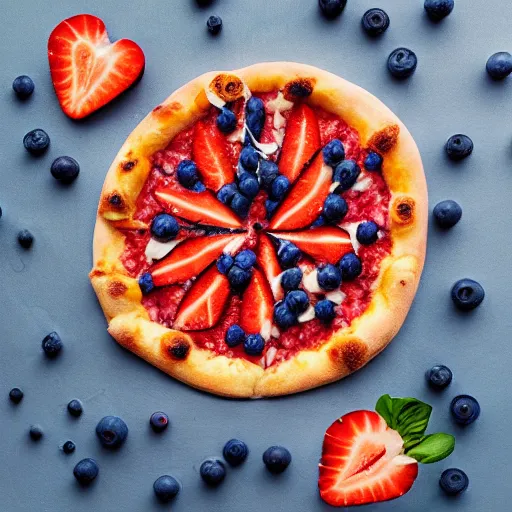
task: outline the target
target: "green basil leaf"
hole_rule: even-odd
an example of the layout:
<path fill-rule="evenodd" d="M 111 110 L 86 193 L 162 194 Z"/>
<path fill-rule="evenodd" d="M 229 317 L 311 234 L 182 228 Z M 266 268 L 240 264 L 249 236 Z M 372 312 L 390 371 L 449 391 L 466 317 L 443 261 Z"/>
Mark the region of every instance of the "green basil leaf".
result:
<path fill-rule="evenodd" d="M 404 443 L 403 447 L 405 451 L 409 450 L 423 441 L 426 436 L 416 437 L 418 436 L 408 436 L 403 439 Z"/>
<path fill-rule="evenodd" d="M 377 403 L 375 408 L 377 413 L 382 417 L 383 417 L 386 422 L 390 428 L 395 428 L 392 426 L 393 422 L 393 400 L 388 393 L 380 397 Z"/>
<path fill-rule="evenodd" d="M 437 434 L 428 435 L 423 438 L 420 443 L 405 452 L 409 456 L 424 464 L 430 464 L 441 460 L 449 456 L 453 452 L 455 445 L 455 438 L 449 434 L 441 433 L 435 433 Z"/>

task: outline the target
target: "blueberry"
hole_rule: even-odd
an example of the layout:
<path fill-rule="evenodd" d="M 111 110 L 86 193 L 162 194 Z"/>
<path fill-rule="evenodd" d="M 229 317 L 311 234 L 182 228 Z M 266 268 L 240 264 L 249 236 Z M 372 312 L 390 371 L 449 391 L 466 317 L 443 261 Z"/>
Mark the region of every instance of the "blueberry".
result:
<path fill-rule="evenodd" d="M 247 336 L 244 342 L 244 349 L 245 353 L 252 356 L 256 356 L 261 355 L 263 351 L 265 346 L 265 342 L 261 334 L 257 333 L 258 334 L 251 334 Z"/>
<path fill-rule="evenodd" d="M 330 291 L 334 290 L 340 286 L 342 278 L 340 269 L 336 266 L 331 264 L 327 264 L 319 267 L 317 273 L 317 280 L 319 285 L 323 290 Z"/>
<path fill-rule="evenodd" d="M 201 464 L 200 469 L 200 474 L 203 480 L 207 485 L 215 487 L 219 485 L 224 479 L 226 475 L 226 470 L 225 466 L 221 460 L 215 459 L 207 459 Z"/>
<path fill-rule="evenodd" d="M 318 319 L 324 323 L 329 323 L 335 318 L 336 314 L 335 309 L 335 305 L 332 301 L 326 300 L 320 300 L 315 306 L 315 315 Z"/>
<path fill-rule="evenodd" d="M 239 188 L 240 192 L 248 198 L 252 199 L 258 194 L 259 190 L 259 183 L 257 178 L 255 175 L 248 172 L 241 173 L 239 180 Z"/>
<path fill-rule="evenodd" d="M 85 485 L 90 484 L 97 476 L 99 472 L 99 467 L 95 460 L 91 458 L 86 458 L 78 462 L 74 468 L 73 473 L 76 479 L 80 484 Z"/>
<path fill-rule="evenodd" d="M 25 75 L 22 75 L 15 78 L 13 82 L 12 87 L 15 93 L 19 99 L 26 99 L 31 96 L 34 90 L 35 86 L 33 80 L 29 77 Z"/>
<path fill-rule="evenodd" d="M 166 503 L 170 501 L 177 496 L 180 490 L 180 485 L 178 481 L 173 477 L 169 475 L 163 475 L 156 480 L 153 485 L 153 489 L 156 496 L 162 503 Z"/>
<path fill-rule="evenodd" d="M 467 395 L 458 395 L 451 401 L 450 409 L 453 417 L 456 422 L 462 425 L 468 425 L 474 422 L 480 416 L 480 406 L 477 400 L 471 396 Z"/>
<path fill-rule="evenodd" d="M 273 181 L 278 177 L 279 173 L 278 167 L 276 163 L 268 160 L 262 160 L 259 165 L 259 174 L 262 185 L 265 190 L 270 191 Z"/>
<path fill-rule="evenodd" d="M 499 52 L 490 56 L 486 64 L 486 68 L 487 72 L 492 79 L 497 80 L 501 80 L 507 77 L 512 71 L 512 55 L 507 52 Z"/>
<path fill-rule="evenodd" d="M 42 343 L 42 348 L 46 356 L 50 358 L 55 358 L 61 351 L 63 347 L 63 344 L 61 339 L 57 332 L 53 331 L 43 338 Z"/>
<path fill-rule="evenodd" d="M 460 494 L 466 490 L 469 484 L 469 479 L 465 472 L 459 469 L 455 468 L 449 468 L 442 473 L 439 481 L 439 485 L 446 494 L 451 496 L 455 496 Z"/>
<path fill-rule="evenodd" d="M 29 432 L 30 438 L 34 441 L 38 441 L 43 437 L 44 433 L 41 426 L 39 425 L 32 425 L 30 428 Z"/>
<path fill-rule="evenodd" d="M 139 286 L 141 290 L 144 295 L 148 294 L 155 288 L 154 283 L 151 275 L 149 272 L 145 272 L 147 273 L 142 274 L 139 279 Z"/>
<path fill-rule="evenodd" d="M 360 173 L 360 168 L 354 160 L 345 160 L 336 166 L 333 176 L 333 181 L 339 183 L 342 191 L 350 189 L 355 183 Z"/>
<path fill-rule="evenodd" d="M 233 196 L 231 202 L 231 207 L 236 214 L 243 218 L 247 217 L 250 207 L 250 200 L 240 193 L 236 192 Z"/>
<path fill-rule="evenodd" d="M 343 143 L 338 139 L 333 139 L 322 150 L 324 162 L 329 166 L 334 167 L 345 158 L 345 152 Z"/>
<path fill-rule="evenodd" d="M 439 227 L 447 229 L 452 227 L 460 221 L 462 214 L 462 210 L 459 204 L 452 200 L 445 200 L 435 205 L 433 212 L 434 217 Z"/>
<path fill-rule="evenodd" d="M 237 118 L 233 111 L 225 107 L 223 107 L 216 120 L 216 124 L 220 131 L 226 134 L 232 133 L 237 127 Z"/>
<path fill-rule="evenodd" d="M 235 324 L 230 326 L 226 332 L 225 337 L 225 341 L 228 346 L 232 348 L 239 345 L 245 341 L 246 334 L 242 328 L 239 325 Z"/>
<path fill-rule="evenodd" d="M 249 270 L 243 269 L 237 266 L 238 265 L 233 265 L 228 273 L 228 279 L 231 286 L 235 291 L 240 291 L 244 289 L 248 285 L 252 275 L 252 272 Z"/>
<path fill-rule="evenodd" d="M 176 219 L 172 216 L 166 213 L 162 213 L 154 217 L 151 226 L 151 236 L 161 242 L 167 242 L 171 240 L 175 239 L 180 229 L 180 227 Z"/>
<path fill-rule="evenodd" d="M 25 249 L 29 249 L 32 246 L 34 239 L 33 235 L 26 229 L 22 229 L 24 230 L 19 231 L 17 237 L 17 238 L 19 245 Z"/>
<path fill-rule="evenodd" d="M 323 210 L 323 216 L 326 221 L 336 224 L 344 218 L 348 211 L 348 206 L 345 200 L 340 196 L 336 194 L 330 193 L 327 197 L 324 203 Z"/>
<path fill-rule="evenodd" d="M 50 143 L 50 139 L 48 135 L 44 130 L 40 129 L 34 129 L 26 134 L 24 137 L 23 142 L 25 149 L 34 156 L 38 156 L 43 154 L 48 148 Z"/>
<path fill-rule="evenodd" d="M 289 292 L 286 296 L 284 303 L 288 310 L 297 315 L 303 313 L 309 306 L 309 300 L 308 296 L 306 292 L 302 290 L 294 290 Z"/>
<path fill-rule="evenodd" d="M 461 134 L 457 134 L 450 137 L 446 143 L 445 150 L 449 158 L 454 161 L 459 161 L 469 156 L 473 152 L 474 146 L 473 142 L 468 136 Z"/>
<path fill-rule="evenodd" d="M 233 257 L 229 254 L 223 253 L 219 258 L 217 261 L 217 268 L 219 272 L 225 275 L 227 274 L 234 263 L 234 261 Z"/>
<path fill-rule="evenodd" d="M 264 452 L 263 457 L 263 461 L 269 472 L 274 474 L 278 474 L 284 472 L 291 462 L 292 459 L 291 454 L 287 449 L 281 446 L 271 446 Z"/>
<path fill-rule="evenodd" d="M 75 399 L 72 399 L 67 405 L 67 409 L 70 415 L 74 416 L 75 417 L 79 417 L 81 416 L 83 412 L 83 408 L 82 404 L 79 400 Z"/>
<path fill-rule="evenodd" d="M 452 372 L 447 366 L 441 365 L 435 365 L 426 372 L 426 378 L 430 386 L 436 389 L 440 390 L 445 388 L 451 383 L 453 376 Z"/>
<path fill-rule="evenodd" d="M 390 20 L 389 17 L 385 11 L 379 8 L 372 8 L 365 12 L 362 18 L 362 25 L 367 34 L 373 37 L 378 36 L 385 32 L 388 28 L 390 24 Z"/>
<path fill-rule="evenodd" d="M 278 201 L 282 200 L 284 196 L 287 192 L 290 186 L 290 182 L 286 176 L 282 175 L 278 175 L 272 183 L 270 191 L 270 198 L 273 200 Z"/>
<path fill-rule="evenodd" d="M 377 241 L 378 237 L 378 231 L 379 229 L 376 223 L 372 221 L 368 221 L 366 222 L 362 222 L 358 225 L 356 233 L 356 237 L 359 243 L 363 245 L 370 245 Z"/>
<path fill-rule="evenodd" d="M 206 189 L 205 185 L 200 181 L 198 181 L 192 186 L 191 190 L 197 193 L 204 192 Z"/>
<path fill-rule="evenodd" d="M 319 0 L 319 6 L 322 12 L 327 18 L 332 19 L 340 15 L 344 9 L 347 3 L 347 0 Z"/>
<path fill-rule="evenodd" d="M 223 456 L 226 461 L 232 466 L 238 466 L 243 463 L 246 459 L 248 455 L 249 451 L 247 445 L 243 441 L 236 439 L 230 439 L 225 445 L 223 449 Z"/>
<path fill-rule="evenodd" d="M 404 79 L 412 75 L 415 71 L 417 66 L 418 60 L 416 55 L 413 51 L 406 48 L 397 48 L 388 56 L 388 69 L 395 78 Z"/>
<path fill-rule="evenodd" d="M 207 27 L 209 32 L 214 35 L 218 34 L 221 30 L 223 25 L 222 19 L 218 16 L 217 15 L 213 15 L 208 18 L 207 23 Z"/>
<path fill-rule="evenodd" d="M 484 299 L 485 295 L 483 287 L 477 282 L 471 279 L 466 278 L 458 281 L 453 285 L 451 292 L 451 296 L 454 303 L 457 308 L 463 311 L 469 311 L 474 309 L 479 306 Z"/>
<path fill-rule="evenodd" d="M 247 101 L 246 108 L 246 124 L 255 139 L 259 141 L 260 139 L 263 128 L 265 121 L 265 110 L 263 101 L 259 98 L 253 96 Z M 246 136 L 246 142 L 251 142 L 248 133 Z"/>
<path fill-rule="evenodd" d="M 267 216 L 266 214 L 267 219 L 270 219 L 276 210 L 280 203 L 277 201 L 273 201 L 268 199 L 266 200 L 265 201 L 265 205 Z"/>
<path fill-rule="evenodd" d="M 296 315 L 290 311 L 284 302 L 280 302 L 275 305 L 274 310 L 273 318 L 275 323 L 278 327 L 282 329 L 286 329 L 290 327 L 296 323 L 297 319 Z"/>
<path fill-rule="evenodd" d="M 70 440 L 69 440 L 65 442 L 62 447 L 63 452 L 68 455 L 74 452 L 76 448 L 76 446 L 74 442 Z"/>
<path fill-rule="evenodd" d="M 20 388 L 16 387 L 10 390 L 9 395 L 9 399 L 15 404 L 19 404 L 22 400 L 24 396 L 23 392 Z"/>
<path fill-rule="evenodd" d="M 344 255 L 339 262 L 339 267 L 341 272 L 342 280 L 347 281 L 352 280 L 356 278 L 361 274 L 362 270 L 362 264 L 360 258 L 356 254 L 351 252 Z"/>
<path fill-rule="evenodd" d="M 76 179 L 79 175 L 80 169 L 78 162 L 73 158 L 68 156 L 62 156 L 55 159 L 52 164 L 50 170 L 53 177 L 63 183 L 70 183 Z"/>
<path fill-rule="evenodd" d="M 106 416 L 100 420 L 96 427 L 96 433 L 102 445 L 107 448 L 114 449 L 119 448 L 125 441 L 128 435 L 128 427 L 122 419 L 116 416 Z"/>
<path fill-rule="evenodd" d="M 299 248 L 291 242 L 285 240 L 281 241 L 278 249 L 277 254 L 281 267 L 285 268 L 291 268 L 296 266 L 301 256 L 301 252 Z"/>
<path fill-rule="evenodd" d="M 252 172 L 256 172 L 258 168 L 259 162 L 259 156 L 253 146 L 247 144 L 242 150 L 240 154 L 240 162 L 245 170 Z"/>
<path fill-rule="evenodd" d="M 454 0 L 425 0 L 424 5 L 425 10 L 427 14 L 432 21 L 439 21 L 449 15 L 452 11 L 454 7 Z"/>
<path fill-rule="evenodd" d="M 184 160 L 180 162 L 177 168 L 177 177 L 180 184 L 184 187 L 188 189 L 192 189 L 197 182 L 200 181 L 196 164 L 190 160 Z"/>
<path fill-rule="evenodd" d="M 169 422 L 169 418 L 167 414 L 163 412 L 159 411 L 154 413 L 150 416 L 150 425 L 154 432 L 160 433 L 167 429 Z"/>
<path fill-rule="evenodd" d="M 383 159 L 378 153 L 373 152 L 369 152 L 364 162 L 365 169 L 369 171 L 380 171 L 382 167 Z"/>
<path fill-rule="evenodd" d="M 223 186 L 217 193 L 217 197 L 221 202 L 225 204 L 230 205 L 232 200 L 234 196 L 238 191 L 238 187 L 235 183 L 231 183 Z"/>
<path fill-rule="evenodd" d="M 302 280 L 303 274 L 300 268 L 296 267 L 294 268 L 288 269 L 283 272 L 281 276 L 281 284 L 282 288 L 286 291 L 294 290 L 298 288 Z"/>
<path fill-rule="evenodd" d="M 245 270 L 248 270 L 252 268 L 256 262 L 256 256 L 253 251 L 249 249 L 245 249 L 236 255 L 234 261 L 235 265 Z"/>

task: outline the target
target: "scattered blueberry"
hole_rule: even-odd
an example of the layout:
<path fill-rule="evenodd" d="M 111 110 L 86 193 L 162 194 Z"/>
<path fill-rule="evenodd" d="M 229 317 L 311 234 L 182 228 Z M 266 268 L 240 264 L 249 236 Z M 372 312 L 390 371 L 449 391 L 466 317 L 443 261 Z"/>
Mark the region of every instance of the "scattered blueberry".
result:
<path fill-rule="evenodd" d="M 161 502 L 166 503 L 170 501 L 177 496 L 180 490 L 180 485 L 178 481 L 173 477 L 168 475 L 163 475 L 156 480 L 153 485 L 154 492 L 156 496 Z"/>
<path fill-rule="evenodd" d="M 247 336 L 244 342 L 244 351 L 249 355 L 256 356 L 261 355 L 263 351 L 265 346 L 265 342 L 262 336 L 258 333 L 259 334 L 251 334 Z"/>
<path fill-rule="evenodd" d="M 306 292 L 302 290 L 294 290 L 287 293 L 284 303 L 288 310 L 296 315 L 300 315 L 302 313 L 308 308 L 309 304 L 309 300 L 308 296 Z"/>
<path fill-rule="evenodd" d="M 457 224 L 461 218 L 462 214 L 462 210 L 459 204 L 452 200 L 445 200 L 440 202 L 434 207 L 433 214 L 436 221 L 439 227 L 446 229 L 450 228 Z"/>
<path fill-rule="evenodd" d="M 184 187 L 188 189 L 193 189 L 194 185 L 200 180 L 196 164 L 190 160 L 184 160 L 179 163 L 177 170 L 177 177 L 180 184 Z"/>
<path fill-rule="evenodd" d="M 331 223 L 337 224 L 339 222 L 344 218 L 348 211 L 348 206 L 345 200 L 340 196 L 331 192 L 327 197 L 324 203 L 323 210 L 323 215 L 324 219 Z"/>
<path fill-rule="evenodd" d="M 455 468 L 449 468 L 444 471 L 441 475 L 439 482 L 440 486 L 446 494 L 451 496 L 455 496 L 460 494 L 466 490 L 469 484 L 469 479 L 465 472 L 459 469 Z"/>
<path fill-rule="evenodd" d="M 250 131 L 255 139 L 259 142 L 265 121 L 265 110 L 263 101 L 259 98 L 253 96 L 247 101 L 246 108 L 246 123 L 247 127 Z M 251 142 L 249 134 L 246 134 L 246 143 Z"/>
<path fill-rule="evenodd" d="M 332 301 L 326 300 L 320 300 L 315 306 L 315 315 L 321 322 L 328 323 L 334 319 L 336 315 L 335 310 L 335 305 Z"/>
<path fill-rule="evenodd" d="M 200 474 L 203 480 L 207 485 L 212 486 L 218 486 L 224 479 L 226 475 L 226 470 L 225 466 L 221 460 L 215 459 L 207 459 L 201 464 L 200 469 Z"/>
<path fill-rule="evenodd" d="M 234 264 L 228 272 L 228 279 L 231 286 L 234 290 L 239 291 L 243 290 L 249 283 L 252 275 L 252 271 L 241 268 Z"/>
<path fill-rule="evenodd" d="M 291 242 L 285 240 L 281 241 L 278 249 L 277 254 L 281 267 L 285 268 L 290 268 L 296 266 L 301 256 L 301 252 L 299 248 Z"/>
<path fill-rule="evenodd" d="M 281 284 L 282 288 L 286 291 L 294 290 L 299 287 L 302 280 L 303 274 L 300 268 L 296 267 L 295 268 L 291 268 L 284 271 L 281 276 Z"/>
<path fill-rule="evenodd" d="M 344 9 L 347 3 L 347 0 L 319 0 L 319 6 L 323 14 L 328 18 L 332 19 L 340 15 Z"/>
<path fill-rule="evenodd" d="M 149 272 L 145 272 L 147 273 L 142 274 L 139 279 L 139 286 L 143 294 L 148 294 L 155 288 L 154 283 L 151 275 Z"/>
<path fill-rule="evenodd" d="M 457 308 L 463 311 L 469 311 L 474 309 L 479 306 L 484 299 L 485 293 L 483 287 L 477 282 L 471 279 L 465 278 L 456 282 L 452 288 L 451 295 L 453 302 Z"/>
<path fill-rule="evenodd" d="M 425 10 L 427 14 L 432 21 L 440 21 L 451 13 L 454 7 L 454 0 L 425 0 L 424 5 Z"/>
<path fill-rule="evenodd" d="M 69 413 L 70 414 L 75 417 L 77 417 L 81 416 L 83 412 L 83 408 L 82 403 L 78 400 L 76 399 L 72 399 L 67 405 L 67 409 Z"/>
<path fill-rule="evenodd" d="M 451 403 L 450 408 L 453 417 L 456 422 L 462 425 L 468 425 L 474 422 L 480 416 L 480 406 L 477 400 L 471 396 L 467 395 L 459 395 L 454 398 Z"/>
<path fill-rule="evenodd" d="M 319 267 L 317 273 L 317 278 L 318 284 L 323 290 L 330 291 L 334 290 L 340 286 L 342 278 L 340 269 L 336 266 L 331 264 L 327 264 Z"/>
<path fill-rule="evenodd" d="M 226 332 L 225 338 L 226 344 L 230 347 L 234 347 L 239 345 L 244 342 L 246 335 L 243 329 L 239 325 L 235 324 L 230 326 Z"/>
<path fill-rule="evenodd" d="M 275 305 L 274 310 L 273 318 L 275 323 L 278 327 L 282 329 L 286 329 L 290 327 L 296 323 L 297 319 L 296 315 L 290 311 L 284 302 L 280 302 Z"/>
<path fill-rule="evenodd" d="M 278 474 L 284 472 L 291 462 L 292 459 L 291 454 L 287 449 L 281 446 L 271 446 L 264 452 L 263 457 L 263 461 L 269 472 L 274 474 Z"/>
<path fill-rule="evenodd" d="M 27 151 L 33 155 L 36 156 L 42 155 L 47 149 L 50 143 L 50 139 L 48 135 L 44 130 L 40 129 L 35 129 L 25 134 L 23 141 L 24 146 Z"/>
<path fill-rule="evenodd" d="M 280 203 L 277 201 L 273 201 L 268 199 L 266 200 L 265 201 L 265 206 L 267 214 L 266 216 L 268 220 L 269 219 L 271 218 L 273 214 L 276 210 Z"/>
<path fill-rule="evenodd" d="M 23 392 L 20 388 L 16 387 L 10 390 L 9 395 L 9 399 L 15 404 L 19 404 L 22 400 L 24 396 Z"/>
<path fill-rule="evenodd" d="M 362 271 L 362 264 L 360 259 L 356 254 L 351 252 L 344 255 L 341 259 L 339 263 L 339 267 L 341 272 L 342 280 L 350 281 L 354 279 L 360 275 Z"/>
<path fill-rule="evenodd" d="M 222 19 L 219 16 L 213 15 L 208 18 L 207 23 L 207 27 L 209 32 L 214 35 L 218 34 L 221 30 L 223 25 Z"/>
<path fill-rule="evenodd" d="M 256 262 L 256 256 L 253 251 L 249 249 L 245 249 L 237 254 L 234 259 L 234 263 L 239 267 L 245 270 L 249 270 Z"/>
<path fill-rule="evenodd" d="M 19 245 L 25 249 L 29 249 L 32 246 L 34 239 L 33 235 L 26 229 L 22 229 L 24 230 L 19 231 L 17 237 L 17 238 Z"/>
<path fill-rule="evenodd" d="M 240 175 L 239 180 L 239 188 L 240 192 L 248 198 L 253 199 L 258 194 L 259 190 L 259 183 L 257 177 L 253 174 L 249 172 L 245 172 Z"/>
<path fill-rule="evenodd" d="M 450 137 L 446 143 L 445 148 L 447 154 L 450 159 L 455 161 L 459 161 L 469 156 L 472 152 L 474 148 L 473 142 L 468 136 L 461 134 L 457 134 Z"/>
<path fill-rule="evenodd" d="M 238 121 L 236 116 L 233 111 L 225 107 L 223 107 L 221 111 L 217 117 L 216 122 L 217 126 L 221 132 L 227 134 L 231 133 L 236 129 Z"/>
<path fill-rule="evenodd" d="M 161 242 L 167 242 L 174 239 L 177 235 L 180 229 L 180 227 L 176 219 L 172 216 L 166 213 L 162 213 L 154 217 L 151 226 L 151 236 Z"/>
<path fill-rule="evenodd" d="M 259 162 L 259 155 L 252 145 L 246 145 L 242 150 L 240 154 L 240 162 L 245 170 L 252 172 L 256 172 L 258 168 Z"/>
<path fill-rule="evenodd" d="M 68 156 L 62 156 L 55 159 L 52 164 L 50 170 L 53 177 L 63 183 L 70 183 L 76 179 L 79 175 L 80 169 L 78 162 L 73 158 Z"/>
<path fill-rule="evenodd" d="M 205 185 L 200 181 L 197 181 L 193 186 L 191 189 L 193 191 L 197 193 L 199 193 L 205 191 L 206 189 Z"/>
<path fill-rule="evenodd" d="M 15 93 L 19 99 L 26 99 L 31 96 L 34 90 L 35 86 L 33 80 L 29 77 L 25 75 L 22 75 L 15 78 L 13 82 L 12 87 Z"/>
<path fill-rule="evenodd" d="M 104 447 L 112 449 L 119 448 L 125 441 L 128 435 L 128 427 L 122 419 L 116 416 L 106 416 L 100 420 L 96 427 L 96 433 L 101 443 Z"/>
<path fill-rule="evenodd" d="M 494 80 L 501 80 L 507 77 L 512 71 L 512 55 L 507 52 L 498 52 L 490 56 L 486 64 L 486 70 L 490 77 Z"/>
<path fill-rule="evenodd" d="M 406 48 L 397 48 L 388 56 L 388 68 L 390 72 L 395 78 L 404 79 L 411 76 L 416 69 L 418 60 L 416 55 L 413 51 Z"/>
<path fill-rule="evenodd" d="M 232 203 L 231 202 L 234 196 L 238 191 L 238 186 L 234 183 L 224 185 L 217 193 L 217 198 L 223 203 L 228 205 Z"/>
<path fill-rule="evenodd" d="M 345 158 L 345 152 L 343 143 L 338 139 L 334 139 L 327 144 L 326 144 L 322 151 L 325 164 L 334 167 Z"/>
<path fill-rule="evenodd" d="M 236 439 L 230 439 L 225 445 L 223 449 L 223 456 L 226 461 L 232 466 L 238 466 L 243 463 L 246 459 L 248 455 L 249 451 L 247 445 L 243 441 Z"/>
<path fill-rule="evenodd" d="M 322 214 L 311 224 L 311 227 L 317 227 L 322 226 L 326 224 L 326 220 Z"/>
<path fill-rule="evenodd" d="M 250 202 L 248 198 L 238 192 L 233 195 L 231 202 L 231 207 L 236 214 L 243 218 L 245 218 L 248 214 L 250 206 Z"/>
<path fill-rule="evenodd" d="M 426 372 L 426 378 L 430 386 L 436 389 L 440 390 L 445 388 L 451 383 L 453 376 L 452 372 L 447 366 L 441 365 L 435 365 Z"/>
<path fill-rule="evenodd" d="M 370 245 L 377 241 L 378 237 L 378 231 L 379 229 L 376 223 L 372 221 L 368 221 L 366 222 L 362 222 L 358 225 L 356 233 L 356 237 L 359 243 L 363 245 Z"/>
<path fill-rule="evenodd" d="M 229 272 L 229 269 L 233 266 L 234 262 L 234 261 L 233 257 L 229 254 L 223 253 L 219 258 L 217 261 L 217 268 L 219 272 L 225 275 Z"/>
<path fill-rule="evenodd" d="M 365 12 L 362 18 L 362 25 L 367 34 L 373 37 L 378 36 L 385 32 L 388 28 L 390 24 L 390 20 L 389 17 L 385 11 L 379 8 L 372 8 Z"/>
<path fill-rule="evenodd" d="M 76 446 L 74 442 L 70 440 L 67 440 L 63 445 L 62 449 L 65 454 L 70 454 L 74 452 L 76 448 Z"/>
<path fill-rule="evenodd" d="M 42 438 L 44 434 L 41 426 L 39 425 L 32 425 L 30 428 L 29 432 L 30 438 L 34 441 L 38 441 Z"/>
<path fill-rule="evenodd" d="M 63 344 L 61 339 L 57 332 L 53 331 L 43 338 L 42 343 L 42 348 L 46 356 L 50 358 L 55 358 L 61 351 L 63 347 Z"/>
<path fill-rule="evenodd" d="M 345 160 L 336 166 L 333 176 L 333 181 L 339 183 L 342 191 L 350 189 L 355 183 L 360 173 L 360 168 L 354 160 Z"/>
<path fill-rule="evenodd" d="M 278 167 L 276 163 L 268 160 L 262 160 L 259 165 L 259 173 L 262 185 L 265 190 L 270 191 L 273 182 L 279 174 Z"/>
<path fill-rule="evenodd" d="M 365 169 L 369 171 L 380 171 L 382 167 L 383 159 L 378 153 L 373 152 L 369 152 L 364 162 Z"/>
<path fill-rule="evenodd" d="M 90 484 L 97 476 L 99 472 L 99 467 L 95 460 L 91 458 L 86 458 L 78 462 L 74 468 L 73 473 L 76 479 L 80 484 L 85 485 Z"/>
<path fill-rule="evenodd" d="M 274 180 L 271 185 L 270 194 L 270 198 L 273 200 L 278 201 L 282 200 L 284 196 L 288 190 L 290 186 L 290 182 L 287 177 L 283 175 L 278 175 Z"/>
<path fill-rule="evenodd" d="M 154 432 L 160 433 L 167 429 L 169 422 L 169 418 L 167 414 L 163 412 L 159 411 L 154 413 L 150 416 L 150 425 Z"/>

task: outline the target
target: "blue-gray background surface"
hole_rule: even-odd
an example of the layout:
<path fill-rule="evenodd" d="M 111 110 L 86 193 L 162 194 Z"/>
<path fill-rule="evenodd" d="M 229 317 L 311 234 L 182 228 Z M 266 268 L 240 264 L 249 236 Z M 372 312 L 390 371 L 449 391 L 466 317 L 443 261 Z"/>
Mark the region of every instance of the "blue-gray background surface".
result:
<path fill-rule="evenodd" d="M 434 405 L 431 429 L 455 433 L 458 447 L 448 460 L 422 468 L 412 491 L 397 502 L 368 506 L 362 510 L 406 512 L 507 511 L 511 503 L 510 468 L 511 383 L 510 194 L 512 187 L 512 80 L 493 84 L 485 74 L 486 57 L 497 51 L 510 50 L 510 3 L 505 0 L 458 0 L 451 16 L 436 26 L 424 16 L 422 0 L 350 0 L 342 18 L 330 23 L 319 16 L 316 0 L 218 0 L 209 8 L 199 9 L 193 0 L 147 0 L 141 3 L 116 0 L 77 0 L 62 2 L 7 0 L 2 5 L 0 41 L 0 204 L 5 213 L 0 221 L 0 511 L 5 512 L 117 511 L 134 512 L 165 510 L 153 499 L 152 484 L 157 477 L 168 472 L 182 481 L 183 491 L 171 508 L 176 511 L 246 512 L 306 512 L 331 510 L 316 495 L 317 464 L 324 430 L 337 416 L 357 408 L 372 408 L 380 394 L 415 396 Z M 178 383 L 115 344 L 107 334 L 105 322 L 87 278 L 91 263 L 91 242 L 96 206 L 105 173 L 125 138 L 147 112 L 178 87 L 207 70 L 235 68 L 266 60 L 291 60 L 313 64 L 343 76 L 374 93 L 401 117 L 415 137 L 424 159 L 431 205 L 448 197 L 460 201 L 464 211 L 462 221 L 449 233 L 430 228 L 427 263 L 417 298 L 403 329 L 386 351 L 364 369 L 344 381 L 297 396 L 263 401 L 229 401 L 204 394 Z M 49 76 L 45 45 L 50 32 L 59 21 L 82 11 L 103 17 L 112 38 L 130 37 L 143 47 L 148 62 L 140 85 L 83 123 L 72 122 L 60 111 Z M 223 486 L 213 492 L 202 485 L 197 469 L 205 456 L 220 454 L 224 441 L 235 436 L 247 441 L 252 453 L 243 468 L 229 471 Z M 448 298 L 452 283 L 463 276 L 480 280 L 488 293 L 482 307 L 470 314 L 458 314 Z M 131 428 L 127 443 L 119 453 L 105 453 L 93 434 L 98 419 L 107 414 L 121 415 Z M 387 55 L 399 45 L 415 49 L 420 62 L 413 78 L 400 84 L 389 77 L 385 66 Z M 450 422 L 449 401 L 457 393 L 475 394 L 482 406 L 481 419 L 463 430 Z M 391 16 L 391 27 L 381 40 L 369 40 L 358 25 L 363 11 L 379 3 Z M 471 481 L 468 492 L 459 499 L 447 499 L 438 488 L 438 477 L 444 468 L 463 467 Z M 65 153 L 75 157 L 81 164 L 81 176 L 71 187 L 61 187 L 48 173 L 52 159 Z M 273 478 L 262 469 L 261 454 L 270 444 L 284 444 L 294 457 L 288 472 Z M 469 134 L 475 142 L 475 152 L 466 162 L 451 164 L 442 153 L 445 140 L 457 131 Z M 437 361 L 451 366 L 455 381 L 443 394 L 434 394 L 425 387 L 423 372 Z M 100 478 L 87 491 L 78 487 L 71 473 L 75 462 L 86 456 L 98 458 Z M 48 131 L 52 141 L 49 152 L 41 158 L 31 158 L 22 147 L 23 134 L 38 126 Z M 44 359 L 39 342 L 50 330 L 58 330 L 66 348 L 56 362 Z M 19 74 L 29 74 L 37 84 L 33 98 L 23 103 L 15 100 L 10 83 Z M 148 416 L 157 409 L 169 412 L 172 427 L 160 437 L 149 431 Z M 211 13 L 222 15 L 225 30 L 215 40 L 206 33 L 205 21 Z M 35 236 L 35 245 L 28 253 L 17 246 L 16 232 L 27 227 Z M 85 412 L 78 421 L 67 416 L 65 405 L 72 397 L 83 400 Z M 26 397 L 18 407 L 11 406 L 6 395 L 12 386 L 22 386 Z M 41 423 L 46 435 L 38 445 L 28 440 L 30 423 Z M 58 446 L 69 438 L 78 444 L 75 454 L 65 457 Z"/>

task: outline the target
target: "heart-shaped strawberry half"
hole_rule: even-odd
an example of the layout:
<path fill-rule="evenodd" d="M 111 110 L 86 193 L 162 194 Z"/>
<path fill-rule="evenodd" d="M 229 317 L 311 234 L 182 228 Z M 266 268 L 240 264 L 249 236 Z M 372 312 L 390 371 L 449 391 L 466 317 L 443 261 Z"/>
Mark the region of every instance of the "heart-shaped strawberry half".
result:
<path fill-rule="evenodd" d="M 67 19 L 58 24 L 50 35 L 48 43 L 48 55 L 52 80 L 60 105 L 65 114 L 74 119 L 84 118 L 102 107 L 130 87 L 144 73 L 145 59 L 142 49 L 135 43 L 127 39 L 122 39 L 112 43 L 109 38 L 104 22 L 98 17 L 87 14 L 80 14 Z"/>

